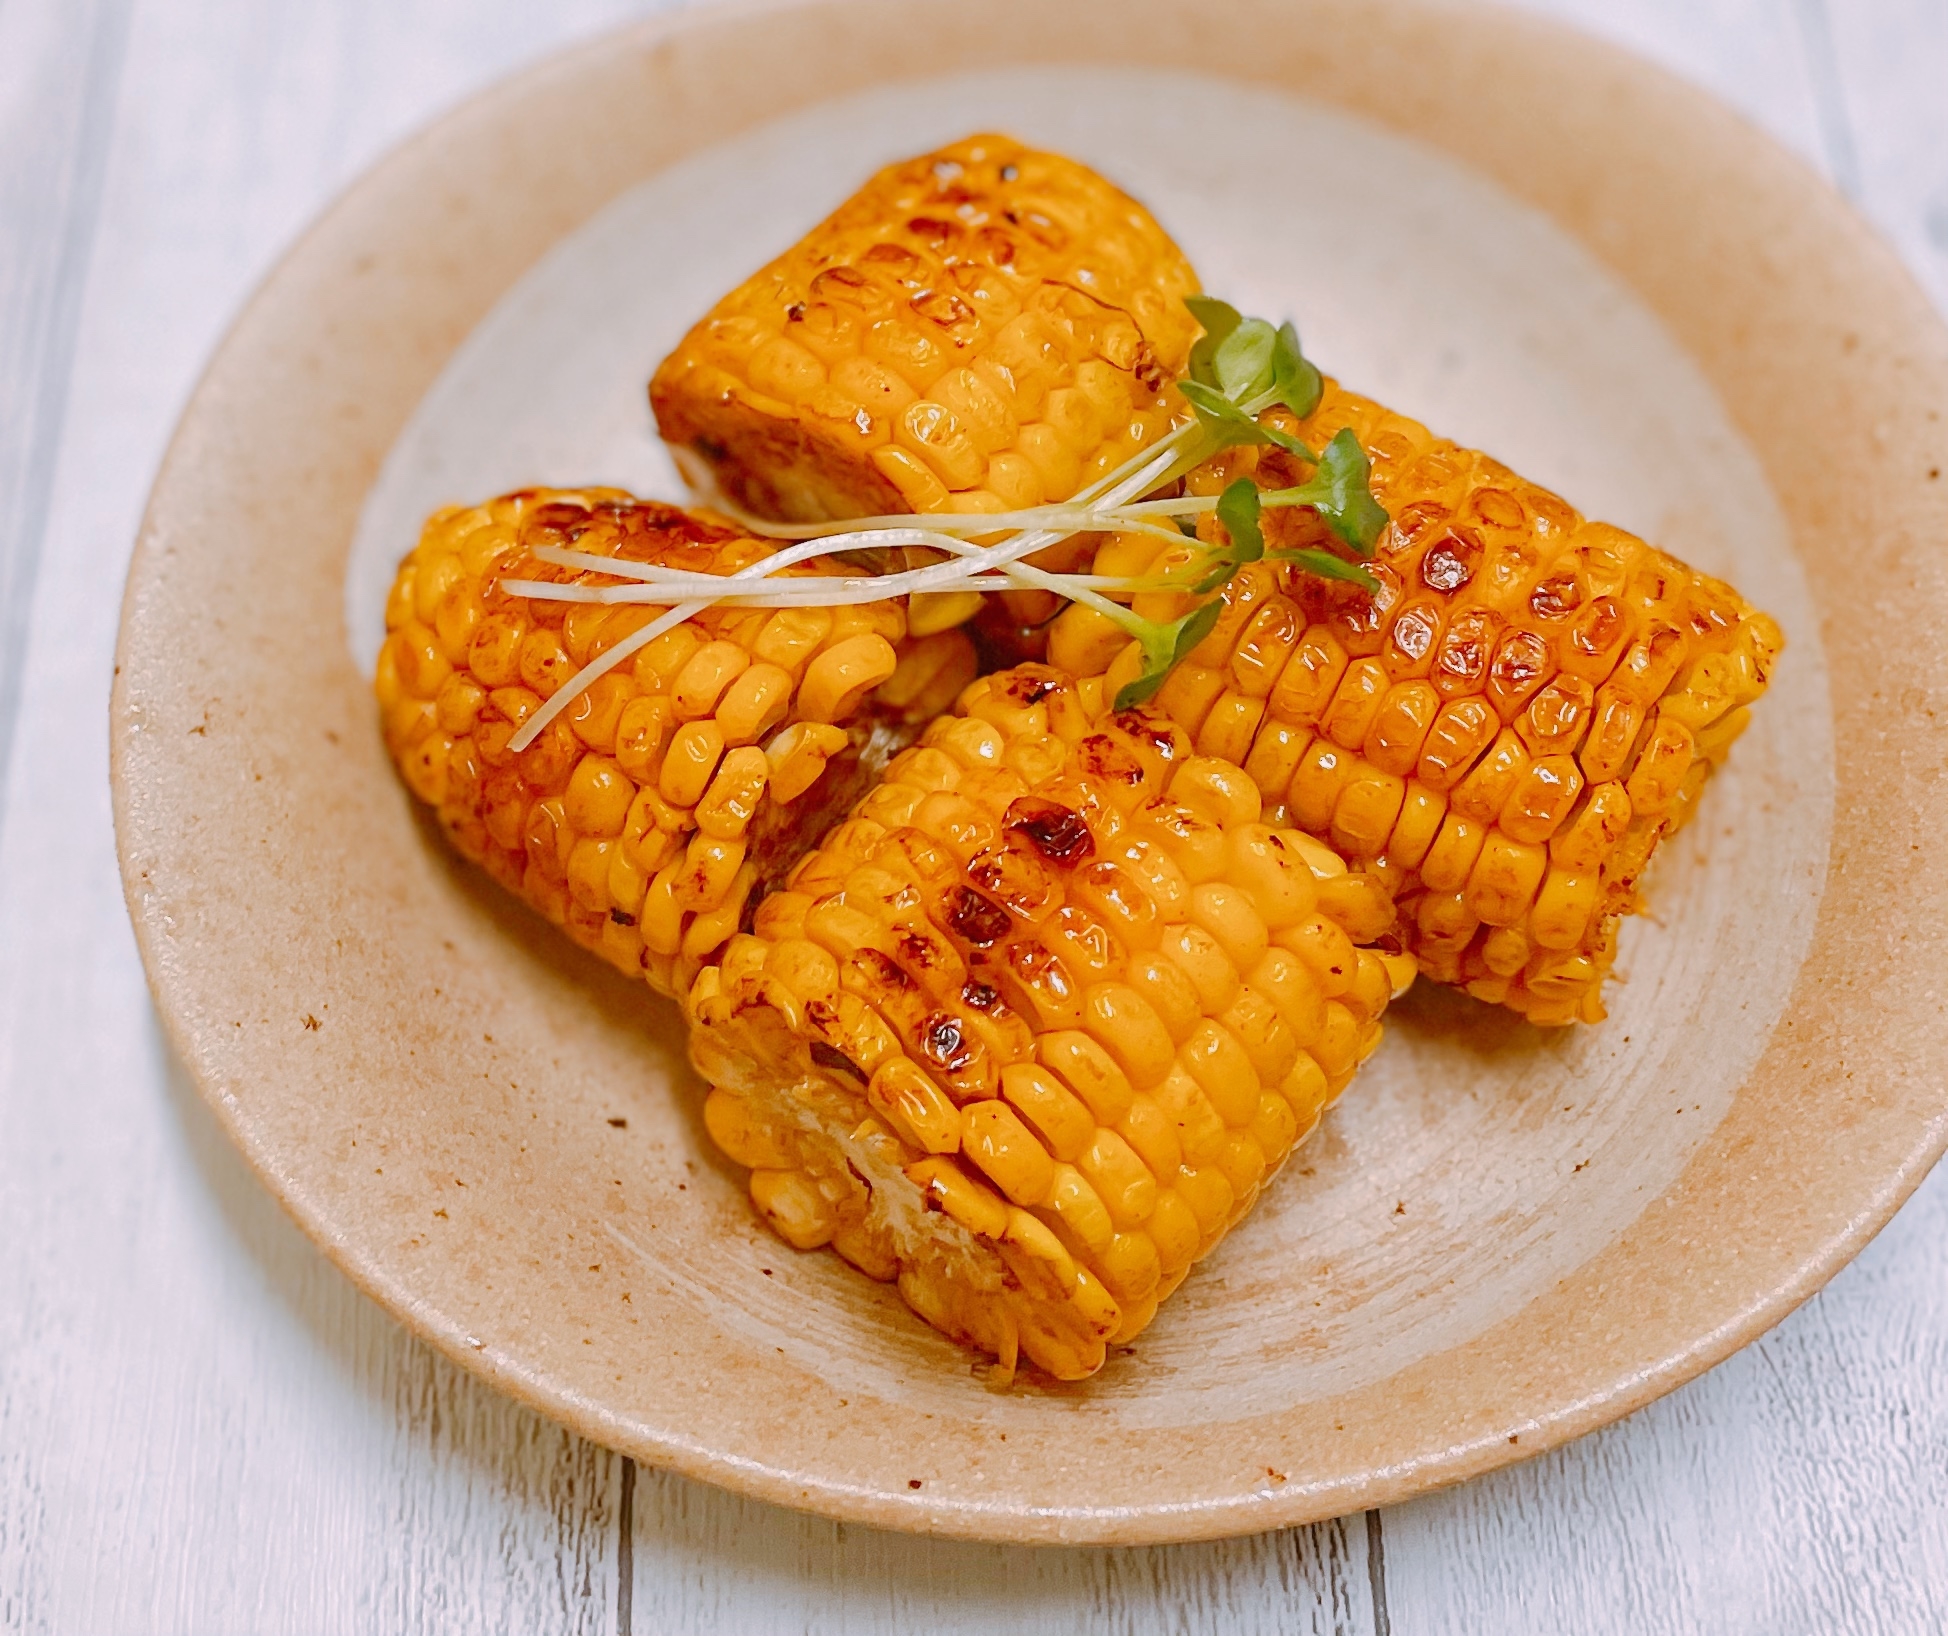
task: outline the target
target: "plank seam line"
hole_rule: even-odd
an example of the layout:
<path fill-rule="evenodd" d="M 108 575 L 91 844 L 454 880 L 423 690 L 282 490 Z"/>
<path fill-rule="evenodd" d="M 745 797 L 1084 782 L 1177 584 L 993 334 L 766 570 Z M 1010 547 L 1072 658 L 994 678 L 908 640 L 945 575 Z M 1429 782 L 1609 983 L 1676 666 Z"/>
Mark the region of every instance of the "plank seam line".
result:
<path fill-rule="evenodd" d="M 83 77 L 80 115 L 73 142 L 67 205 L 45 308 L 48 343 L 41 377 L 31 398 L 24 440 L 23 482 L 12 502 L 16 530 L 11 553 L 0 548 L 0 586 L 7 604 L 0 608 L 0 831 L 6 823 L 13 742 L 25 689 L 26 651 L 31 639 L 33 598 L 46 537 L 49 505 L 65 430 L 64 424 L 75 361 L 83 297 L 104 201 L 106 176 L 133 0 L 104 0 L 97 10 Z"/>
<path fill-rule="evenodd" d="M 1367 1562 L 1374 1636 L 1391 1636 L 1390 1617 L 1387 1601 L 1384 1542 L 1381 1516 L 1377 1509 L 1368 1509 L 1365 1514 L 1367 1541 Z"/>
<path fill-rule="evenodd" d="M 1825 0 L 1791 0 L 1801 48 L 1811 82 L 1823 146 L 1834 181 L 1842 193 L 1857 204 L 1862 200 L 1862 183 L 1857 150 L 1836 61 L 1835 38 Z"/>
<path fill-rule="evenodd" d="M 619 1484 L 618 1517 L 616 1628 L 617 1636 L 633 1636 L 633 1588 L 634 1584 L 633 1529 L 634 1498 L 637 1472 L 633 1458 L 622 1455 Z"/>

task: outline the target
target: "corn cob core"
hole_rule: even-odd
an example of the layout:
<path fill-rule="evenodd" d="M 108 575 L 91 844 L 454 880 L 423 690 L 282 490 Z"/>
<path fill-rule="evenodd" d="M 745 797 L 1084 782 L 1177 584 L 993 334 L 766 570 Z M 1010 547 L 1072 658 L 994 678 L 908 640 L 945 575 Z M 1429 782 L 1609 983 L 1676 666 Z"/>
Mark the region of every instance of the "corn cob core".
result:
<path fill-rule="evenodd" d="M 663 439 L 702 457 L 727 495 L 758 516 L 807 521 L 907 512 L 994 512 L 1065 499 L 1169 430 L 1169 386 L 1183 371 L 1197 328 L 1182 302 L 1199 287 L 1189 263 L 1144 208 L 1083 165 L 985 134 L 884 169 L 810 234 L 719 302 L 657 369 L 649 393 Z M 914 610 L 915 633 L 938 629 L 973 612 L 977 599 L 966 593 Z"/>
<path fill-rule="evenodd" d="M 619 577 L 551 566 L 530 554 L 541 544 L 677 568 L 729 573 L 772 549 L 706 518 L 611 491 L 533 491 L 434 514 L 394 580 L 376 678 L 386 743 L 412 793 L 432 808 L 457 849 L 587 947 L 666 993 L 682 994 L 702 962 L 736 929 L 751 894 L 777 878 L 837 820 L 890 756 L 973 675 L 972 649 L 958 632 L 912 641 L 899 602 L 835 609 L 709 610 L 669 631 L 586 689 L 522 752 L 509 751 L 510 736 L 585 664 L 664 611 L 657 607 L 574 604 L 515 596 L 499 588 L 502 578 L 615 585 Z"/>
<path fill-rule="evenodd" d="M 1259 563 L 1240 573 L 1224 591 L 1226 610 L 1205 642 L 1171 676 L 1155 700 L 1205 753 L 1242 761 L 1262 791 L 1271 817 L 1322 839 L 1386 884 L 1401 908 L 1400 934 L 1427 974 L 1547 1025 L 1602 1018 L 1601 986 L 1614 961 L 1618 917 L 1637 908 L 1637 882 L 1662 836 L 1680 826 L 1747 721 L 1784 640 L 1775 622 L 1728 587 L 1611 525 L 1586 521 L 1563 501 L 1481 454 L 1433 437 L 1424 426 L 1329 384 L 1306 422 L 1275 412 L 1314 448 L 1350 426 L 1372 458 L 1374 492 L 1393 517 L 1371 566 L 1378 594 Z M 1080 673 L 1132 674 L 1137 656 L 1119 630 L 1087 609 L 1070 608 L 1051 635 L 1050 659 Z M 1243 472 L 1272 488 L 1298 481 L 1300 467 L 1279 451 L 1236 450 L 1193 476 L 1192 487 L 1214 493 Z M 1176 548 L 1121 537 L 1098 553 L 1097 572 L 1139 573 Z M 1267 509 L 1266 538 L 1272 545 L 1328 544 L 1312 511 Z M 1139 612 L 1176 612 L 1175 600 L 1138 598 Z"/>
<path fill-rule="evenodd" d="M 1412 963 L 1367 947 L 1393 920 L 1386 894 L 1312 840 L 1261 823 L 1258 792 L 1236 764 L 1192 754 L 1189 736 L 1156 711 L 1107 712 L 1103 684 L 1028 665 L 976 681 L 792 876 L 698 977 L 689 997 L 693 1061 L 712 1086 L 705 1119 L 720 1147 L 748 1167 L 757 1210 L 796 1247 L 830 1245 L 873 1277 L 893 1280 L 923 1319 L 1013 1368 L 1019 1352 L 1060 1379 L 1085 1377 L 1145 1325 L 1195 1261 L 1221 1240 L 1379 1040 L 1379 1015 Z"/>

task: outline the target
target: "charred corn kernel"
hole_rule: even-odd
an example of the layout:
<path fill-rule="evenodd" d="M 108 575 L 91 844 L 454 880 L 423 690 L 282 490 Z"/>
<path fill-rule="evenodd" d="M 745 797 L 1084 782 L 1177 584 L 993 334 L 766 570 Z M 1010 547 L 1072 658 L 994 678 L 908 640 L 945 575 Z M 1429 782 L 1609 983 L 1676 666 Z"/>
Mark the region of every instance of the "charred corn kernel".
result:
<path fill-rule="evenodd" d="M 792 675 L 777 665 L 761 663 L 744 667 L 727 688 L 716 709 L 716 723 L 730 746 L 753 745 L 782 721 L 790 705 L 793 691 Z"/>
<path fill-rule="evenodd" d="M 1041 1063 L 1058 1076 L 1082 1100 L 1099 1124 L 1114 1125 L 1126 1114 L 1134 1094 L 1126 1077 L 1097 1041 L 1077 1032 L 1068 1030 L 1043 1035 L 1038 1052 Z"/>
<path fill-rule="evenodd" d="M 1051 1154 L 1058 1160 L 1072 1161 L 1084 1150 L 1096 1130 L 1096 1120 L 1091 1111 L 1071 1090 L 1046 1069 L 1027 1062 L 1009 1065 L 1001 1071 L 1001 1093 L 1039 1136 Z"/>
<path fill-rule="evenodd" d="M 1195 1028 L 1201 1014 L 1197 991 L 1184 974 L 1163 955 L 1139 952 L 1133 959 L 1127 974 L 1130 984 L 1160 1020 L 1174 1043 L 1181 1044 Z"/>
<path fill-rule="evenodd" d="M 1560 499 L 1502 467 L 1329 382 L 1312 416 L 1284 426 L 1316 447 L 1348 428 L 1370 454 L 1375 494 L 1392 518 L 1370 565 L 1378 593 L 1258 564 L 1224 588 L 1225 608 L 1211 634 L 1157 695 L 1157 704 L 1202 745 L 1218 744 L 1255 779 L 1270 816 L 1332 843 L 1397 901 L 1409 952 L 1424 952 L 1430 974 L 1550 1025 L 1599 1016 L 1620 916 L 1637 908 L 1637 881 L 1662 836 L 1684 823 L 1769 680 L 1783 643 L 1777 625 L 1730 589 L 1612 526 L 1585 521 Z M 1054 624 L 1048 652 L 1133 674 L 1134 643 L 1118 649 L 1100 614 L 1071 607 Z M 1185 479 L 1190 492 L 1213 494 L 1244 470 L 1266 489 L 1300 481 L 1306 469 L 1278 449 L 1229 454 Z M 1264 528 L 1274 548 L 1328 544 L 1315 517 L 1298 509 L 1268 508 Z M 1103 546 L 1099 572 L 1131 573 L 1122 548 Z M 1243 749 L 1246 699 L 1264 699 L 1265 709 Z"/>
<path fill-rule="evenodd" d="M 793 1165 L 793 1154 L 782 1132 L 755 1118 L 746 1100 L 718 1087 L 712 1089 L 704 1103 L 703 1113 L 707 1129 L 717 1147 L 736 1162 L 755 1170 L 787 1170 Z"/>
<path fill-rule="evenodd" d="M 979 611 L 983 601 L 979 592 L 968 591 L 941 593 L 925 593 L 913 596 L 908 602 L 908 622 L 911 635 L 923 636 L 950 629 L 963 623 Z"/>
<path fill-rule="evenodd" d="M 1241 1043 L 1221 1022 L 1207 1020 L 1179 1054 L 1179 1060 L 1202 1090 L 1211 1105 L 1227 1126 L 1236 1126 L 1248 1121 L 1260 1093 L 1260 1079 Z"/>
<path fill-rule="evenodd" d="M 566 880 L 571 898 L 585 909 L 605 916 L 611 907 L 608 891 L 610 856 L 616 850 L 614 841 L 586 838 L 574 843 L 566 869 Z"/>
<path fill-rule="evenodd" d="M 692 655 L 675 677 L 670 692 L 678 720 L 687 721 L 714 715 L 719 700 L 730 685 L 750 665 L 750 654 L 735 642 L 717 640 L 705 644 Z"/>
<path fill-rule="evenodd" d="M 670 806 L 682 809 L 693 808 L 709 785 L 725 749 L 723 733 L 713 720 L 687 722 L 675 732 L 659 775 L 658 792 Z"/>
<path fill-rule="evenodd" d="M 831 1240 L 839 1218 L 809 1176 L 794 1170 L 753 1169 L 749 1184 L 752 1201 L 767 1224 L 793 1247 L 803 1250 L 818 1248 Z"/>
<path fill-rule="evenodd" d="M 989 1180 L 1018 1205 L 1038 1205 L 1045 1201 L 1054 1178 L 1054 1162 L 1048 1151 L 1006 1102 L 988 1100 L 971 1104 L 962 1110 L 961 1149 Z"/>
<path fill-rule="evenodd" d="M 1098 1259 L 1098 1270 L 1102 1283 L 1126 1309 L 1140 1302 L 1152 1293 L 1162 1276 L 1161 1260 L 1154 1243 L 1146 1232 L 1118 1232 Z"/>
<path fill-rule="evenodd" d="M 791 1242 L 829 1243 L 897 1285 L 920 1317 L 1006 1361 L 1014 1344 L 1043 1369 L 1077 1375 L 1100 1366 L 1109 1337 L 1141 1328 L 1190 1262 L 1230 1227 L 1370 1048 L 1397 979 L 1394 967 L 1347 935 L 1392 902 L 1317 842 L 1260 822 L 1258 794 L 1238 766 L 1189 755 L 1190 741 L 1155 710 L 1111 713 L 1103 689 L 1036 665 L 979 680 L 825 839 L 694 977 L 688 999 L 693 1061 L 726 1102 L 706 1122 L 727 1148 L 769 1160 L 760 1206 Z M 657 889 L 688 893 L 689 852 L 644 894 L 644 946 L 663 944 Z"/>
<path fill-rule="evenodd" d="M 565 819 L 571 829 L 583 836 L 612 837 L 621 834 L 635 790 L 614 762 L 595 755 L 581 758 L 570 778 L 565 803 Z"/>
<path fill-rule="evenodd" d="M 1190 919 L 1215 940 L 1235 969 L 1246 970 L 1257 962 L 1267 946 L 1269 935 L 1267 925 L 1247 890 L 1219 880 L 1199 886 L 1191 893 Z"/>
<path fill-rule="evenodd" d="M 1529 921 L 1528 932 L 1538 947 L 1551 950 L 1568 950 L 1580 947 L 1599 900 L 1600 884 L 1596 878 L 1572 873 L 1558 865 L 1549 867 Z"/>
<path fill-rule="evenodd" d="M 731 840 L 743 835 L 755 813 L 769 778 L 769 764 L 762 750 L 749 746 L 731 751 L 718 763 L 711 782 L 695 806 L 695 819 L 701 832 L 715 839 Z"/>
<path fill-rule="evenodd" d="M 1454 890 L 1468 879 L 1480 855 L 1487 833 L 1482 825 L 1468 820 L 1457 813 L 1449 811 L 1419 869 L 1420 881 L 1431 891 L 1438 893 Z"/>
<path fill-rule="evenodd" d="M 1118 1063 L 1131 1085 L 1145 1089 L 1160 1082 L 1168 1072 L 1174 1053 L 1173 1043 L 1161 1020 L 1132 986 L 1118 983 L 1100 983 L 1089 989 L 1083 1002 L 1087 1028 Z"/>
<path fill-rule="evenodd" d="M 790 804 L 817 782 L 829 759 L 848 745 L 850 736 L 841 728 L 824 723 L 800 722 L 788 727 L 771 741 L 765 752 L 771 770 L 769 784 L 773 799 L 782 804 Z"/>
<path fill-rule="evenodd" d="M 906 1169 L 906 1176 L 920 1191 L 928 1207 L 940 1209 L 971 1234 L 983 1238 L 998 1239 L 1007 1227 L 1007 1206 L 996 1194 L 943 1158 L 924 1160 Z"/>
<path fill-rule="evenodd" d="M 798 708 L 808 721 L 835 722 L 850 716 L 869 692 L 894 675 L 898 659 L 891 644 L 875 634 L 862 634 L 838 643 L 816 656 L 799 688 Z"/>
<path fill-rule="evenodd" d="M 955 1152 L 961 1147 L 962 1115 L 945 1092 L 906 1057 L 894 1057 L 881 1065 L 868 1086 L 868 1099 L 876 1110 L 888 1118 L 902 1138 L 923 1152 L 938 1154 Z"/>
<path fill-rule="evenodd" d="M 725 912 L 741 867 L 752 867 L 751 891 L 776 886 L 885 760 L 912 739 L 974 670 L 973 645 L 959 632 L 911 641 L 899 603 L 861 609 L 709 610 L 659 636 L 628 661 L 567 698 L 565 710 L 522 752 L 509 748 L 517 731 L 586 664 L 646 624 L 653 610 L 531 600 L 503 590 L 504 577 L 565 583 L 606 578 L 550 565 L 532 554 L 544 544 L 682 569 L 729 572 L 765 557 L 774 546 L 677 508 L 598 491 L 529 491 L 435 514 L 395 579 L 375 682 L 387 745 L 413 795 L 433 807 L 454 845 L 592 950 L 660 988 L 687 981 L 681 963 L 710 953 L 709 937 L 737 929 Z M 752 863 L 716 856 L 702 900 L 671 866 L 701 834 L 714 843 L 748 842 Z M 871 689 L 911 665 L 900 701 L 881 702 Z M 826 720 L 808 722 L 794 697 L 806 689 Z"/>
<path fill-rule="evenodd" d="M 1342 927 L 1324 914 L 1319 914 L 1280 934 L 1281 944 L 1305 962 L 1323 993 L 1329 998 L 1338 998 L 1350 987 L 1357 969 L 1356 952 L 1350 938 Z"/>

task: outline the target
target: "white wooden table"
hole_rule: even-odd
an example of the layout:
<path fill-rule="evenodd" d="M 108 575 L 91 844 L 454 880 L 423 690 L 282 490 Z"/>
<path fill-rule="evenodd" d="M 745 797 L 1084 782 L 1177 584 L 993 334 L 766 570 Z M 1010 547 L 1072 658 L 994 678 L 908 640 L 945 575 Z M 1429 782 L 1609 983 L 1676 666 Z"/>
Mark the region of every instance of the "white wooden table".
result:
<path fill-rule="evenodd" d="M 1685 1390 L 1561 1452 L 1414 1504 L 1290 1533 L 1179 1549 L 1030 1551 L 918 1541 L 805 1519 L 635 1466 L 498 1397 L 409 1338 L 299 1236 L 225 1143 L 160 1039 L 120 898 L 105 783 L 107 694 L 121 580 L 144 495 L 182 401 L 238 304 L 308 217 L 402 133 L 528 58 L 641 10 L 629 0 L 334 0 L 0 0 L 0 1630 L 72 1632 L 631 1631 L 1073 1631 L 1922 1633 L 1948 1626 L 1948 1175 L 1932 1180 L 1854 1266 L 1780 1328 Z M 1747 112 L 1849 192 L 1948 306 L 1948 0 L 1546 0 L 1545 7 L 1665 61 Z"/>

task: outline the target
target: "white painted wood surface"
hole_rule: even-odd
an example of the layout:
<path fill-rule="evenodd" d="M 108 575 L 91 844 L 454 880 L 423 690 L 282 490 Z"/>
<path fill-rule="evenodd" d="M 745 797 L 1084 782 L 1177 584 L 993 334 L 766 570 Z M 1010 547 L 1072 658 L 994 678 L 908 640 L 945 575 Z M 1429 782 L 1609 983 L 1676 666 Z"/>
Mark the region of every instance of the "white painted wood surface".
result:
<path fill-rule="evenodd" d="M 143 497 L 177 410 L 238 302 L 304 222 L 365 164 L 417 123 L 531 56 L 642 9 L 628 0 L 345 0 L 319 8 L 235 0 L 0 0 L 0 1631 L 1088 1631 L 1925 1633 L 1948 1623 L 1948 1178 L 1936 1177 L 1853 1267 L 1774 1333 L 1663 1403 L 1554 1455 L 1381 1515 L 1209 1547 L 1131 1551 L 1026 1551 L 915 1541 L 816 1522 L 629 1465 L 492 1394 L 415 1343 L 346 1284 L 280 1215 L 225 1143 L 161 1045 L 116 886 L 105 779 L 106 693 L 122 572 Z M 1700 80 L 1842 182 L 1948 304 L 1948 3 L 1922 0 L 1531 0 Z"/>

